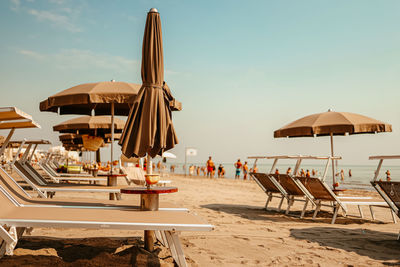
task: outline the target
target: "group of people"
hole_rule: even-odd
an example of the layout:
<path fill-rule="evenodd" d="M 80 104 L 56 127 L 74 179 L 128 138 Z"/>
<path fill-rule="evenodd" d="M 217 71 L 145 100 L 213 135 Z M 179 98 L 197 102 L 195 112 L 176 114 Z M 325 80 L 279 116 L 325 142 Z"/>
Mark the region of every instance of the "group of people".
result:
<path fill-rule="evenodd" d="M 247 176 L 249 172 L 249 168 L 246 160 L 243 165 L 240 160 L 239 158 L 235 164 L 234 162 L 235 172 L 235 179 L 240 179 L 241 171 L 243 171 L 243 180 L 247 180 Z M 258 170 L 256 166 L 252 169 L 250 170 L 253 172 L 257 172 Z"/>
<path fill-rule="evenodd" d="M 206 167 L 203 170 L 205 174 L 206 172 L 207 177 L 212 178 L 216 175 L 215 174 L 216 168 L 211 156 L 209 156 L 209 158 L 206 163 Z M 222 164 L 219 164 L 217 172 L 218 178 L 223 178 L 225 175 L 225 169 Z"/>

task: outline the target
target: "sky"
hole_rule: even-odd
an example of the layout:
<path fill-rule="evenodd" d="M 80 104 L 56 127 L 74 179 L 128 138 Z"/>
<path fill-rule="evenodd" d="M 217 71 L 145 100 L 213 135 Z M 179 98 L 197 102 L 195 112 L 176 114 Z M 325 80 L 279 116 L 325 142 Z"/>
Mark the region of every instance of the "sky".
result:
<path fill-rule="evenodd" d="M 31 115 L 43 128 L 16 131 L 15 138 L 48 139 L 58 145 L 58 133 L 52 131 L 52 126 L 73 117 L 39 111 L 39 102 L 58 92 L 78 84 L 112 80 L 141 83 L 140 73 L 141 49 L 145 21 L 148 10 L 153 7 L 157 8 L 161 16 L 163 34 L 165 78 L 175 98 L 183 103 L 183 111 L 173 113 L 173 121 L 180 143 L 171 151 L 178 156 L 177 162 L 183 162 L 185 147 L 196 147 L 199 155 L 190 158 L 189 162 L 205 162 L 210 154 L 216 162 L 228 163 L 254 155 L 272 155 L 295 154 L 329 155 L 330 151 L 329 137 L 282 139 L 273 139 L 273 131 L 303 116 L 332 110 L 358 113 L 393 124 L 393 133 L 335 137 L 335 154 L 343 157 L 342 164 L 376 164 L 368 160 L 368 155 L 399 154 L 400 122 L 400 2 L 395 0 L 373 1 L 364 0 L 246 1 L 190 1 L 170 0 L 156 1 L 2 0 L 0 4 L 0 106 L 15 106 Z M 115 152 L 120 154 L 120 148 L 116 144 Z M 6 135 L 7 131 L 0 131 L 0 135 Z M 107 148 L 102 153 L 107 158 Z"/>

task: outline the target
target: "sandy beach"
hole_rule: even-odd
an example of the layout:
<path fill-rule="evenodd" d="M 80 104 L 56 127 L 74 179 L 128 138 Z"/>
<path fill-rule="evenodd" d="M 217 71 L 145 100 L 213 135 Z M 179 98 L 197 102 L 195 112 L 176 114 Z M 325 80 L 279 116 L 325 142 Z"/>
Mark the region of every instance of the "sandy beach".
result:
<path fill-rule="evenodd" d="M 254 181 L 239 181 L 228 179 L 209 179 L 201 177 L 193 177 L 171 176 L 172 183 L 179 188 L 179 192 L 160 196 L 162 201 L 168 201 L 180 207 L 185 207 L 196 213 L 215 226 L 215 231 L 205 233 L 183 232 L 181 238 L 188 264 L 192 266 L 357 266 L 388 266 L 400 265 L 400 242 L 396 241 L 400 227 L 392 222 L 389 209 L 375 208 L 377 221 L 372 221 L 367 208 L 364 209 L 365 220 L 350 216 L 346 218 L 339 216 L 335 225 L 330 224 L 331 213 L 325 208 L 314 222 L 311 218 L 313 213 L 308 212 L 305 219 L 298 219 L 302 204 L 295 204 L 290 215 L 264 210 L 266 196 Z M 155 252 L 149 253 L 142 249 L 143 245 L 142 231 L 93 230 L 83 229 L 34 229 L 32 236 L 24 236 L 18 244 L 13 256 L 7 256 L 2 259 L 2 266 L 128 266 L 174 266 L 170 251 L 158 245 Z M 92 193 L 87 195 L 76 193 L 57 193 L 56 198 L 74 197 L 83 197 L 105 199 L 107 194 Z M 347 191 L 354 195 L 376 196 L 375 192 Z M 125 195 L 122 198 L 131 200 L 135 204 L 139 204 L 139 196 Z M 348 215 L 357 215 L 359 211 L 354 207 L 350 207 Z M 277 201 L 272 201 L 270 208 L 277 207 Z"/>

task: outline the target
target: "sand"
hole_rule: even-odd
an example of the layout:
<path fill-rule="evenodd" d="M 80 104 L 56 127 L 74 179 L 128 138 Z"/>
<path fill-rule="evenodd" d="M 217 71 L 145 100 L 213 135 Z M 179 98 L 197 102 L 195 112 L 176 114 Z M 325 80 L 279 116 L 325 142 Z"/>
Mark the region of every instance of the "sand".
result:
<path fill-rule="evenodd" d="M 313 213 L 307 212 L 305 219 L 299 219 L 301 204 L 295 204 L 290 215 L 264 210 L 266 195 L 253 181 L 237 181 L 229 179 L 209 179 L 201 177 L 170 176 L 171 183 L 179 188 L 179 192 L 160 196 L 161 201 L 165 200 L 190 209 L 215 226 L 215 230 L 211 232 L 182 232 L 181 238 L 188 264 L 192 266 L 345 266 L 388 266 L 400 265 L 400 242 L 396 240 L 400 228 L 399 224 L 393 224 L 389 209 L 375 208 L 377 221 L 372 221 L 368 209 L 363 207 L 365 219 L 339 216 L 335 225 L 330 225 L 331 210 L 324 208 L 315 221 L 311 219 Z M 143 248 L 142 231 L 89 230 L 85 229 L 46 229 L 36 228 L 30 236 L 24 236 L 17 245 L 14 256 L 7 256 L 0 260 L 0 266 L 175 266 L 168 250 L 159 245 L 154 253 L 147 253 Z M 55 197 L 83 197 L 84 193 L 59 193 Z M 123 195 L 124 199 L 129 199 L 135 204 L 139 203 L 139 197 L 134 195 Z M 375 192 L 348 191 L 358 195 L 378 196 Z M 86 194 L 85 197 L 104 199 L 106 194 Z M 358 210 L 354 207 L 350 207 L 349 214 L 358 215 Z M 279 201 L 275 200 L 270 204 L 271 208 L 277 207 Z"/>

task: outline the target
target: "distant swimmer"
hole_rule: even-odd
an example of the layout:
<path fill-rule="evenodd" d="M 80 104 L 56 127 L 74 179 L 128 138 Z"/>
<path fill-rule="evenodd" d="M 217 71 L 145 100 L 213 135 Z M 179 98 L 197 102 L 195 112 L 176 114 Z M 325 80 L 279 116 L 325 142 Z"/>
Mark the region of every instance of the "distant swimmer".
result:
<path fill-rule="evenodd" d="M 352 177 L 352 172 L 350 168 L 348 173 L 349 177 Z"/>

